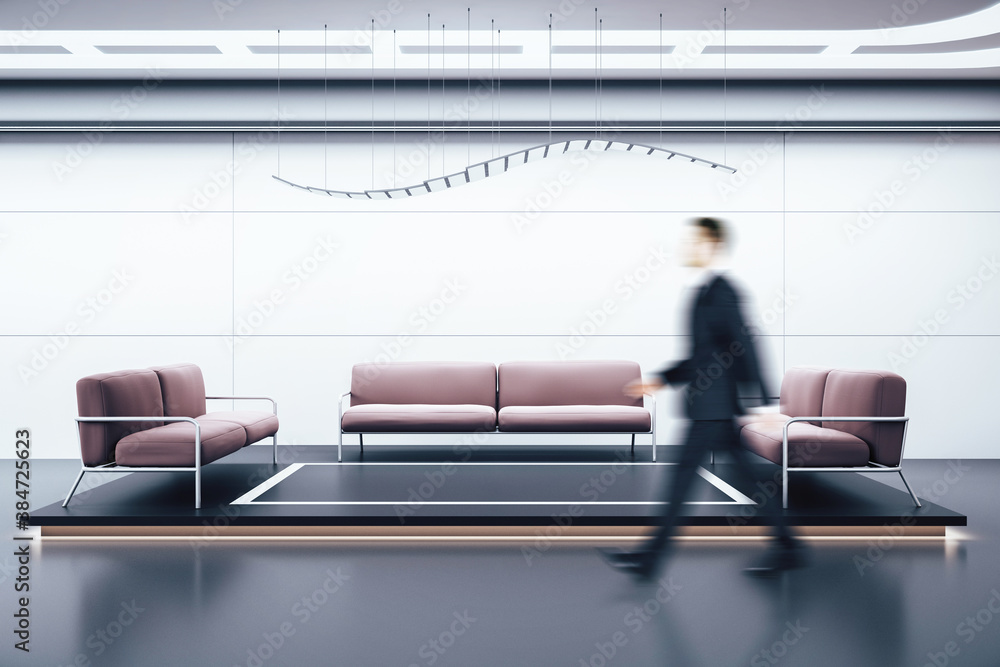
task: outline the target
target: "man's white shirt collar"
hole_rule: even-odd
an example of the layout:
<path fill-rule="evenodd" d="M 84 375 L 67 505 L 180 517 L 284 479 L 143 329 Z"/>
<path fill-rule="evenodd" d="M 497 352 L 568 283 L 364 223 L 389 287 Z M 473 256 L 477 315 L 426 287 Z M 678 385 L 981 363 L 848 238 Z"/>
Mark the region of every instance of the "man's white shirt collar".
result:
<path fill-rule="evenodd" d="M 712 265 L 712 266 L 701 268 L 691 274 L 688 284 L 688 288 L 696 291 L 709 284 L 714 280 L 716 276 L 724 274 L 727 271 L 725 266 Z"/>

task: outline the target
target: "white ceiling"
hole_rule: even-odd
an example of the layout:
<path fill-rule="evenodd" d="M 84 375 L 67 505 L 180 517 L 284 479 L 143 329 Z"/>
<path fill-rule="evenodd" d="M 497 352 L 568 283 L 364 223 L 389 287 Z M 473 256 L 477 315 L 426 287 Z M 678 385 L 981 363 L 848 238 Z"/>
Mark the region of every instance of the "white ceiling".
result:
<path fill-rule="evenodd" d="M 101 79 L 116 78 L 241 79 L 278 77 L 278 28 L 281 32 L 280 75 L 285 78 L 455 78 L 498 76 L 502 78 L 548 78 L 550 63 L 554 78 L 663 78 L 673 79 L 730 77 L 746 79 L 837 78 L 949 79 L 1000 79 L 1000 3 L 995 0 L 704 0 L 683 2 L 609 1 L 596 4 L 580 0 L 461 2 L 406 0 L 356 0 L 348 2 L 237 0 L 6 0 L 0 4 L 0 79 Z M 551 51 L 548 23 L 552 13 Z"/>

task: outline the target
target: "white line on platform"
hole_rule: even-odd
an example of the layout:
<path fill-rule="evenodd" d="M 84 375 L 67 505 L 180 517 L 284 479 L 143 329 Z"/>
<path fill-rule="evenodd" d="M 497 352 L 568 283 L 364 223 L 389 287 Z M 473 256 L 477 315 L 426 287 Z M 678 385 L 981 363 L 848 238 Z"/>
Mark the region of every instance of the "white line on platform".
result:
<path fill-rule="evenodd" d="M 293 464 L 233 501 L 233 505 L 372 505 L 409 505 L 409 501 L 262 501 L 255 500 L 306 466 L 338 466 L 361 465 L 365 466 L 380 465 L 390 466 L 411 465 L 431 466 L 444 464 L 431 464 L 419 462 L 374 462 L 370 463 L 354 462 L 345 463 L 331 462 Z M 499 506 L 536 505 L 605 505 L 612 506 L 663 505 L 668 503 L 661 501 L 424 501 L 420 505 L 495 505 Z M 756 503 L 711 472 L 699 467 L 697 471 L 700 476 L 732 499 L 731 501 L 693 501 L 685 503 L 691 505 L 751 505 Z M 608 462 L 590 462 L 570 463 L 548 462 L 533 463 L 527 462 L 465 462 L 450 465 L 511 465 L 609 466 Z M 668 466 L 677 464 L 668 462 L 660 463 L 645 462 L 628 464 L 637 465 Z"/>
<path fill-rule="evenodd" d="M 496 505 L 500 506 L 521 505 L 529 506 L 544 505 L 606 505 L 610 506 L 623 505 L 664 505 L 669 503 L 662 501 L 421 501 L 418 506 L 433 505 L 449 506 L 454 505 Z M 259 501 L 242 504 L 263 505 L 370 505 L 374 506 L 385 505 L 412 505 L 410 501 L 402 500 L 400 501 Z M 691 501 L 683 504 L 690 505 L 735 505 L 742 504 L 735 501 Z"/>
<path fill-rule="evenodd" d="M 738 504 L 743 505 L 753 505 L 757 503 L 720 478 L 713 473 L 700 466 L 697 470 L 698 474 L 721 491 L 725 493 Z"/>
<path fill-rule="evenodd" d="M 453 461 L 433 462 L 318 462 L 299 464 L 295 465 L 324 466 L 399 466 L 413 465 L 442 467 L 446 465 L 461 466 L 542 466 L 549 465 L 569 467 L 574 466 L 609 466 L 620 464 L 630 467 L 635 466 L 672 466 L 678 464 L 674 462 L 629 462 L 618 460 L 609 462 L 504 462 L 500 461 L 490 462 L 459 462 Z"/>
<path fill-rule="evenodd" d="M 293 464 L 288 467 L 267 480 L 263 482 L 235 500 L 231 504 L 235 505 L 242 504 L 252 504 L 255 499 L 281 482 L 285 480 L 300 469 L 307 464 Z"/>

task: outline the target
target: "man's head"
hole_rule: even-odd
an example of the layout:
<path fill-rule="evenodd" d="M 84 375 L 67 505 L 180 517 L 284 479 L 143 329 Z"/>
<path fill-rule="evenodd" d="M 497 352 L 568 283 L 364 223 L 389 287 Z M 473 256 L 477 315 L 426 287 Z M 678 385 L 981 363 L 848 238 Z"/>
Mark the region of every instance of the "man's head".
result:
<path fill-rule="evenodd" d="M 692 219 L 685 230 L 685 239 L 683 251 L 683 265 L 696 268 L 703 268 L 713 264 L 726 247 L 727 239 L 727 231 L 725 223 L 720 219 L 708 217 Z"/>

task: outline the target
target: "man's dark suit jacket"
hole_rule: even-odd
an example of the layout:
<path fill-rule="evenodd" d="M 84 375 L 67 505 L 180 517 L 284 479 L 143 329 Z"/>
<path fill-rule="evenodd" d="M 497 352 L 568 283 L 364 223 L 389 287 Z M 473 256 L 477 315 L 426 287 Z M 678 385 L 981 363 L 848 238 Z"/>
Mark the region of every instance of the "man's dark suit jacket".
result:
<path fill-rule="evenodd" d="M 748 393 L 760 392 L 761 400 L 766 401 L 769 395 L 761 371 L 751 332 L 742 318 L 739 296 L 731 283 L 722 274 L 716 274 L 701 288 L 693 299 L 689 319 L 691 349 L 687 359 L 659 372 L 659 376 L 665 384 L 684 385 L 686 416 L 693 420 L 727 420 L 744 413 L 739 398 L 739 385 L 746 385 Z"/>

